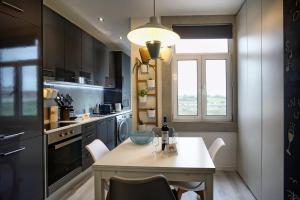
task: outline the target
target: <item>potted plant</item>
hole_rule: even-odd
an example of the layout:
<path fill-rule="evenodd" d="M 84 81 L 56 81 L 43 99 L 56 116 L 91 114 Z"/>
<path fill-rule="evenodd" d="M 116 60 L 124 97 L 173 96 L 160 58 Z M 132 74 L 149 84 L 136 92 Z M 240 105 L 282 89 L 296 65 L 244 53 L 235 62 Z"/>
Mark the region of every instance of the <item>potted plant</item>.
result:
<path fill-rule="evenodd" d="M 138 130 L 144 132 L 142 131 L 146 131 L 146 126 L 140 118 L 138 121 Z"/>
<path fill-rule="evenodd" d="M 156 114 L 155 110 L 156 109 L 152 108 L 148 110 L 147 109 L 147 114 L 149 118 L 155 118 Z"/>
<path fill-rule="evenodd" d="M 147 84 L 148 88 L 153 89 L 151 88 L 155 88 L 155 79 L 154 81 L 151 77 L 147 80 Z"/>
<path fill-rule="evenodd" d="M 147 103 L 147 94 L 148 94 L 147 90 L 143 89 L 138 92 L 139 100 L 140 103 Z"/>
<path fill-rule="evenodd" d="M 141 64 L 140 69 L 141 67 L 141 73 L 148 73 L 149 71 L 149 66 L 146 64 Z"/>

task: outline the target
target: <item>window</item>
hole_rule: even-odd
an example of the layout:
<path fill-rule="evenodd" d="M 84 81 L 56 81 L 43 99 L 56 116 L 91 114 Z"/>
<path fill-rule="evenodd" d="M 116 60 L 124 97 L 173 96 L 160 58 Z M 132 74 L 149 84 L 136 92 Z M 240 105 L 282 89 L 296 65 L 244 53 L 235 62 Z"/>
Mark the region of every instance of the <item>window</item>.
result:
<path fill-rule="evenodd" d="M 175 46 L 175 54 L 172 62 L 173 84 L 173 121 L 229 121 L 232 119 L 231 108 L 231 77 L 229 39 L 181 39 Z"/>

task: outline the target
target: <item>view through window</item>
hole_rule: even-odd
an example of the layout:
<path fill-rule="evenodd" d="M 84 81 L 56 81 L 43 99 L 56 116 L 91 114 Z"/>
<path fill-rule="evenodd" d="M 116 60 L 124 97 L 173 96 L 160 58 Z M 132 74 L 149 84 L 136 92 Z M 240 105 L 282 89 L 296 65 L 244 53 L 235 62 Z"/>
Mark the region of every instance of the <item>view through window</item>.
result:
<path fill-rule="evenodd" d="M 191 119 L 202 120 L 226 120 L 231 119 L 230 96 L 231 92 L 230 75 L 229 54 L 228 39 L 206 39 L 188 40 L 182 39 L 175 46 L 176 55 L 173 64 L 173 72 L 176 78 L 173 84 L 173 97 L 174 103 L 173 107 L 174 119 L 180 120 L 181 119 L 187 120 Z"/>

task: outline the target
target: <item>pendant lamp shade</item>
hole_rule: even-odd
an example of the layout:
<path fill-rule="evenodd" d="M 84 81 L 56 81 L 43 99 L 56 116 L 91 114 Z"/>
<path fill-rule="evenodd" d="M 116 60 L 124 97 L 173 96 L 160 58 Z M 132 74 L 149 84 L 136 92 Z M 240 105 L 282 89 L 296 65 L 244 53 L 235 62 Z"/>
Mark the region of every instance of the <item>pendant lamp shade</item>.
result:
<path fill-rule="evenodd" d="M 127 37 L 130 42 L 141 46 L 146 46 L 146 42 L 160 41 L 161 45 L 161 47 L 165 47 L 174 45 L 176 41 L 180 39 L 180 36 L 176 33 L 164 26 L 159 22 L 159 18 L 154 16 L 150 18 L 150 22 L 146 24 L 135 29 L 128 33 Z"/>
<path fill-rule="evenodd" d="M 152 41 L 150 42 L 146 42 L 146 45 L 151 58 L 151 59 L 155 59 L 159 58 L 160 50 L 161 46 L 161 42 L 159 41 Z"/>

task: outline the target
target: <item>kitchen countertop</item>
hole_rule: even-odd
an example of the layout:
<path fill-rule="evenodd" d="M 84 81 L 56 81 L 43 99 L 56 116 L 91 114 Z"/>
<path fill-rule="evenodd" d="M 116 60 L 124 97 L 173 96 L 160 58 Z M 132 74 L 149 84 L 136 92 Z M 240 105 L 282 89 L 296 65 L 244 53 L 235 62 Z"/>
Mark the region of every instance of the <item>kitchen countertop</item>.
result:
<path fill-rule="evenodd" d="M 73 122 L 75 121 L 70 121 L 70 123 L 74 123 L 67 126 L 57 128 L 46 131 L 44 131 L 44 134 L 50 134 L 54 132 L 60 131 L 66 129 L 74 127 L 93 122 L 108 118 L 116 116 L 127 113 L 132 112 L 132 110 L 122 110 L 124 111 L 114 113 L 107 115 L 99 117 L 91 117 L 88 119 L 84 120 L 80 120 Z M 67 124 L 67 121 L 63 121 L 66 122 Z"/>

